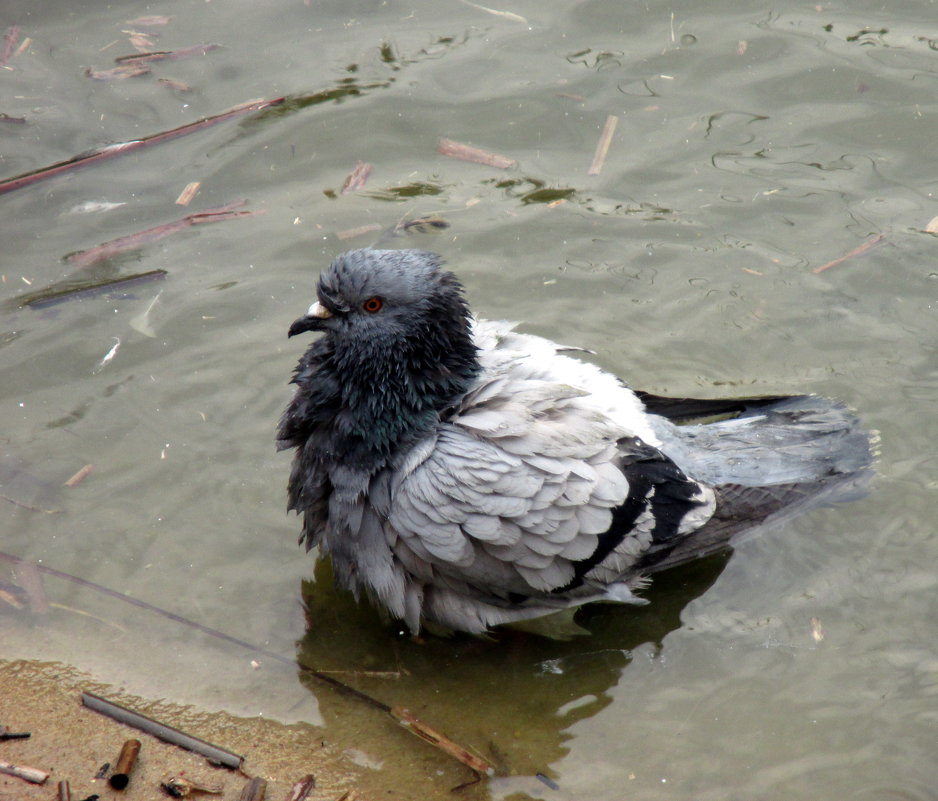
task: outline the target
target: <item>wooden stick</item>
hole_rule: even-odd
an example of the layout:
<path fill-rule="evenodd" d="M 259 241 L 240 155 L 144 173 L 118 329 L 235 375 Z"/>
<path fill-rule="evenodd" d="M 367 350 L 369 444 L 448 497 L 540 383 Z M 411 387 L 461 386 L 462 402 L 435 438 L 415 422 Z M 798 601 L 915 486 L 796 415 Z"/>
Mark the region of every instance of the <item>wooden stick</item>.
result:
<path fill-rule="evenodd" d="M 105 715 L 125 725 L 133 727 L 164 741 L 204 756 L 211 761 L 232 769 L 240 769 L 244 758 L 227 750 L 133 711 L 91 693 L 83 692 L 80 697 L 83 705 L 95 711 Z"/>
<path fill-rule="evenodd" d="M 182 218 L 105 242 L 92 248 L 72 253 L 67 256 L 66 260 L 80 269 L 85 268 L 124 252 L 137 249 L 146 244 L 158 240 L 194 225 L 256 215 L 264 212 L 235 211 L 246 203 L 246 198 L 225 205 L 190 214 Z"/>
<path fill-rule="evenodd" d="M 177 205 L 187 206 L 195 196 L 201 186 L 201 182 L 195 181 L 187 184 L 175 201 Z"/>
<path fill-rule="evenodd" d="M 441 137 L 438 144 L 438 152 L 443 155 L 501 169 L 507 169 L 513 166 L 517 162 L 507 157 L 486 151 Z"/>
<path fill-rule="evenodd" d="M 89 463 L 85 465 L 64 482 L 63 485 L 68 488 L 73 488 L 83 481 L 94 469 L 94 465 Z"/>
<path fill-rule="evenodd" d="M 213 125 L 271 107 L 282 104 L 287 98 L 279 97 L 269 100 L 260 100 L 247 102 L 214 116 L 206 117 L 170 130 L 150 135 L 138 140 L 133 140 L 102 147 L 61 162 L 0 181 L 0 195 L 99 161 L 112 158 L 191 133 Z"/>
<path fill-rule="evenodd" d="M 58 783 L 57 790 L 57 801 L 72 801 L 70 787 L 68 780 L 63 780 Z"/>
<path fill-rule="evenodd" d="M 397 706 L 390 710 L 390 715 L 409 731 L 414 734 L 449 754 L 478 773 L 490 777 L 495 775 L 495 767 L 485 760 L 470 753 L 440 732 L 423 723 L 404 708 Z"/>
<path fill-rule="evenodd" d="M 611 143 L 618 121 L 618 117 L 614 115 L 609 115 L 600 136 L 592 162 L 588 172 L 589 175 L 599 175 L 603 165 Z"/>
<path fill-rule="evenodd" d="M 4 761 L 0 761 L 0 773 L 8 774 L 32 783 L 38 784 L 42 784 L 49 778 L 49 773 L 43 771 L 38 769 L 26 766 L 12 764 Z"/>
<path fill-rule="evenodd" d="M 344 240 L 356 237 L 363 234 L 378 230 L 381 230 L 382 226 L 376 223 L 366 224 L 358 227 L 337 232 L 336 237 L 341 240 Z"/>
<path fill-rule="evenodd" d="M 106 70 L 99 70 L 89 67 L 85 71 L 85 75 L 94 80 L 105 81 L 120 80 L 135 77 L 141 77 L 151 73 L 151 69 L 145 65 L 137 65 L 130 64 L 126 65 L 122 65 Z"/>
<path fill-rule="evenodd" d="M 166 60 L 177 60 L 192 56 L 203 55 L 213 50 L 220 48 L 221 46 L 217 44 L 204 44 L 173 51 L 162 51 L 121 56 L 114 59 L 116 63 L 120 64 L 148 62 Z"/>
<path fill-rule="evenodd" d="M 885 238 L 885 234 L 879 234 L 846 254 L 814 269 L 812 273 L 818 274 L 853 257 L 860 255 L 871 249 L 882 242 Z"/>
<path fill-rule="evenodd" d="M 113 772 L 109 779 L 109 785 L 116 790 L 123 790 L 128 786 L 130 779 L 130 774 L 137 760 L 141 746 L 141 742 L 136 739 L 129 739 L 124 742 Z"/>

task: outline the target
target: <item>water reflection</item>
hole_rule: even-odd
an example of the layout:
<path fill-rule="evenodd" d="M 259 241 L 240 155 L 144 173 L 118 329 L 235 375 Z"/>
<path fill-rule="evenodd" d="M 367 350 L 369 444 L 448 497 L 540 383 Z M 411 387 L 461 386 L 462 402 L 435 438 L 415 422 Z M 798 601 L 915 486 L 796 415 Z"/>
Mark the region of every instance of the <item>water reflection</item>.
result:
<path fill-rule="evenodd" d="M 440 728 L 460 744 L 477 749 L 505 775 L 551 774 L 550 767 L 567 753 L 568 730 L 576 723 L 595 715 L 611 703 L 610 690 L 620 682 L 636 648 L 649 642 L 661 650 L 665 636 L 681 627 L 681 611 L 715 582 L 731 555 L 726 552 L 660 575 L 645 596 L 652 602 L 645 608 L 595 604 L 580 609 L 575 620 L 585 634 L 561 641 L 510 629 L 499 630 L 490 638 L 428 636 L 416 643 L 367 603 L 357 604 L 350 594 L 333 589 L 328 563 L 317 564 L 314 581 L 302 582 L 308 630 L 297 649 L 297 659 L 391 705 L 403 705 L 434 727 Z M 339 696 L 305 673 L 300 676 L 316 697 L 328 729 L 347 731 L 364 714 L 361 703 Z M 414 747 L 405 734 L 378 744 L 369 739 L 369 757 L 381 761 L 389 757 L 385 750 Z"/>

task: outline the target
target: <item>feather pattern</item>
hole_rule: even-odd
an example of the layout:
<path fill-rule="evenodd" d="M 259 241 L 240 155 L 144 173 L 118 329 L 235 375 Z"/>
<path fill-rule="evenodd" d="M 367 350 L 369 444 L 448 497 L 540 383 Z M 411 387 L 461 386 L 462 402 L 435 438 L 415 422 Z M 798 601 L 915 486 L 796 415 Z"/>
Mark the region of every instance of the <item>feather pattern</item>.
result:
<path fill-rule="evenodd" d="M 807 506 L 838 484 L 859 484 L 870 460 L 870 440 L 852 415 L 837 404 L 810 396 L 725 401 L 734 418 L 705 424 L 677 425 L 674 417 L 706 401 L 662 399 L 634 392 L 616 378 L 545 338 L 517 332 L 513 324 L 472 319 L 457 281 L 434 254 L 418 251 L 361 250 L 342 255 L 320 276 L 317 301 L 289 332 L 323 331 L 301 360 L 293 378 L 297 391 L 279 423 L 278 446 L 297 449 L 289 483 L 290 508 L 304 515 L 302 541 L 332 559 L 338 583 L 358 594 L 362 590 L 417 633 L 425 619 L 471 633 L 597 600 L 637 603 L 648 574 L 726 546 L 738 531 Z"/>

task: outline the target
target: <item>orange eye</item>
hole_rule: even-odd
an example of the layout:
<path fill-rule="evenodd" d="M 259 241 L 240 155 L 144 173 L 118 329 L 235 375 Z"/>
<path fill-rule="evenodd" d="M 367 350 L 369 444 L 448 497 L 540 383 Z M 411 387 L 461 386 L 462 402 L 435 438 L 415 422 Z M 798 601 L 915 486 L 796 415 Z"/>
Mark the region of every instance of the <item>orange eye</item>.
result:
<path fill-rule="evenodd" d="M 382 299 L 378 297 L 373 297 L 363 302 L 362 306 L 363 310 L 369 313 L 375 313 L 381 310 L 383 303 Z"/>

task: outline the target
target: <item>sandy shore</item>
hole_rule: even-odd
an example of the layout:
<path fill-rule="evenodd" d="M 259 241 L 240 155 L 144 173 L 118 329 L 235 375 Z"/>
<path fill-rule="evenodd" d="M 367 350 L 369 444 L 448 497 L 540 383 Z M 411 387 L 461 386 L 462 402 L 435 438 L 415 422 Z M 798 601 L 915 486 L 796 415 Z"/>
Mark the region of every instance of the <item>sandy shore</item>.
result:
<path fill-rule="evenodd" d="M 198 797 L 237 799 L 249 777 L 258 776 L 268 781 L 267 799 L 287 798 L 293 784 L 311 772 L 317 781 L 311 799 L 338 799 L 347 793 L 358 799 L 372 798 L 379 790 L 365 772 L 350 770 L 340 745 L 325 741 L 320 730 L 308 725 L 285 726 L 271 721 L 237 719 L 223 713 L 201 714 L 192 710 L 118 694 L 70 668 L 28 661 L 0 662 L 0 723 L 10 731 L 32 733 L 29 739 L 0 741 L 0 761 L 32 767 L 50 774 L 42 786 L 0 773 L 0 801 L 54 799 L 59 780 L 70 783 L 72 798 L 78 801 L 96 793 L 102 799 L 142 800 L 171 797 L 160 790 L 161 780 L 169 774 L 182 774 L 204 785 L 220 785 L 223 795 Z M 213 767 L 204 758 L 150 737 L 82 707 L 79 693 L 84 690 L 99 692 L 135 709 L 244 756 L 244 773 Z M 95 779 L 104 762 L 115 762 L 125 739 L 136 738 L 143 744 L 128 787 L 120 793 L 110 788 L 106 778 Z M 383 798 L 407 797 L 406 793 L 383 790 L 379 792 Z"/>

